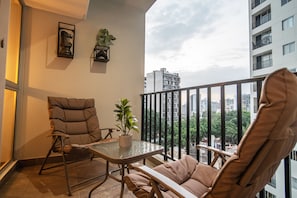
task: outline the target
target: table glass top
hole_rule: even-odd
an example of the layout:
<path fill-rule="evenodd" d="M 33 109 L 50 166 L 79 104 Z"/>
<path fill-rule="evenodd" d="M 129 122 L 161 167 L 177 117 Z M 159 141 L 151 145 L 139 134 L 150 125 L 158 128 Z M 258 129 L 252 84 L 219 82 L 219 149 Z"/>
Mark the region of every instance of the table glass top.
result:
<path fill-rule="evenodd" d="M 102 143 L 91 145 L 89 148 L 99 154 L 108 158 L 115 159 L 125 159 L 133 157 L 142 156 L 146 154 L 153 153 L 162 153 L 163 149 L 163 147 L 159 145 L 143 141 L 133 140 L 132 143 L 131 147 L 127 148 L 123 148 L 119 146 L 119 142 L 117 140 L 116 142 Z"/>

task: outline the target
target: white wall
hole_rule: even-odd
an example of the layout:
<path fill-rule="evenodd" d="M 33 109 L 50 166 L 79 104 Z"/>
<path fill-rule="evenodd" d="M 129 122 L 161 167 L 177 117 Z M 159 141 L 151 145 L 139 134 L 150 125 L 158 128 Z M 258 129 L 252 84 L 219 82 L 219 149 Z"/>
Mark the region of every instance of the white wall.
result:
<path fill-rule="evenodd" d="M 49 132 L 49 127 L 47 105 L 47 96 L 61 96 L 81 98 L 95 98 L 96 105 L 101 127 L 114 127 L 114 104 L 122 97 L 126 97 L 131 100 L 133 111 L 140 120 L 141 112 L 141 104 L 140 95 L 143 91 L 144 71 L 144 59 L 145 11 L 139 8 L 127 5 L 120 1 L 90 0 L 89 11 L 86 20 L 81 21 L 79 20 L 25 7 L 23 18 L 21 57 L 21 77 L 22 81 L 20 95 L 21 102 L 18 109 L 17 128 L 16 134 L 15 155 L 15 159 L 29 159 L 33 158 L 44 157 L 51 143 L 51 139 L 46 136 Z M 56 57 L 58 22 L 62 22 L 75 24 L 76 28 L 74 56 L 74 59 L 60 58 Z M 107 28 L 117 39 L 111 47 L 111 60 L 107 63 L 92 62 L 90 58 L 95 43 L 96 33 L 101 28 Z"/>

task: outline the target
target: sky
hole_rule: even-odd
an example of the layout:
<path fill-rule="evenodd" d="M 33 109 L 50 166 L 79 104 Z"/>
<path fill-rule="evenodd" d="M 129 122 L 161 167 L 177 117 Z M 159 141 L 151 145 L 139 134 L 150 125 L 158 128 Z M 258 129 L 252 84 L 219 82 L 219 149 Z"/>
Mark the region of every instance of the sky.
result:
<path fill-rule="evenodd" d="M 171 73 L 179 73 L 181 80 L 181 87 L 187 87 L 218 82 L 249 78 L 249 41 L 248 8 L 248 1 L 243 0 L 157 0 L 146 14 L 146 35 L 145 74 L 161 68 L 165 68 Z"/>

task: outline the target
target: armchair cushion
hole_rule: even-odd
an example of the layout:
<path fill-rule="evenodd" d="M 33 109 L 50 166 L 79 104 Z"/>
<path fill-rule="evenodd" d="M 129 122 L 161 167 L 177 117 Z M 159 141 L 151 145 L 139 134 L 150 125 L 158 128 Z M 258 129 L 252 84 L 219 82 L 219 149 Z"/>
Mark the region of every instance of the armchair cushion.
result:
<path fill-rule="evenodd" d="M 208 188 L 211 184 L 216 175 L 218 170 L 214 168 L 198 162 L 198 161 L 190 156 L 186 155 L 180 160 L 168 163 L 163 164 L 155 167 L 154 170 L 169 178 L 182 186 L 187 190 L 196 195 L 201 195 L 206 192 Z M 125 177 L 125 181 L 129 190 L 133 191 L 134 194 L 138 197 L 146 197 L 151 190 L 150 181 L 148 176 L 142 173 L 136 172 L 138 173 L 131 173 Z M 172 192 L 168 191 L 162 187 L 163 190 L 162 193 L 164 197 L 176 197 Z"/>
<path fill-rule="evenodd" d="M 50 124 L 53 132 L 61 132 L 70 135 L 65 141 L 66 144 L 87 144 L 98 141 L 102 139 L 101 132 L 99 125 L 98 118 L 96 112 L 94 99 L 82 99 L 70 98 L 52 97 L 48 97 L 49 106 L 49 110 Z"/>

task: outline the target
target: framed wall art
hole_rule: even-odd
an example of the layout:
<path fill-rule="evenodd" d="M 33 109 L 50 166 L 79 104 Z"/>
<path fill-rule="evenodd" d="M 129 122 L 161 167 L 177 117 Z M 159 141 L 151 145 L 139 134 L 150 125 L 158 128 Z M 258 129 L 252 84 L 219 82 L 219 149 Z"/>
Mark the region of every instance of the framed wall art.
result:
<path fill-rule="evenodd" d="M 61 22 L 59 22 L 58 25 L 58 42 L 57 55 L 58 57 L 73 58 L 74 56 L 74 49 L 75 31 L 75 25 Z"/>

